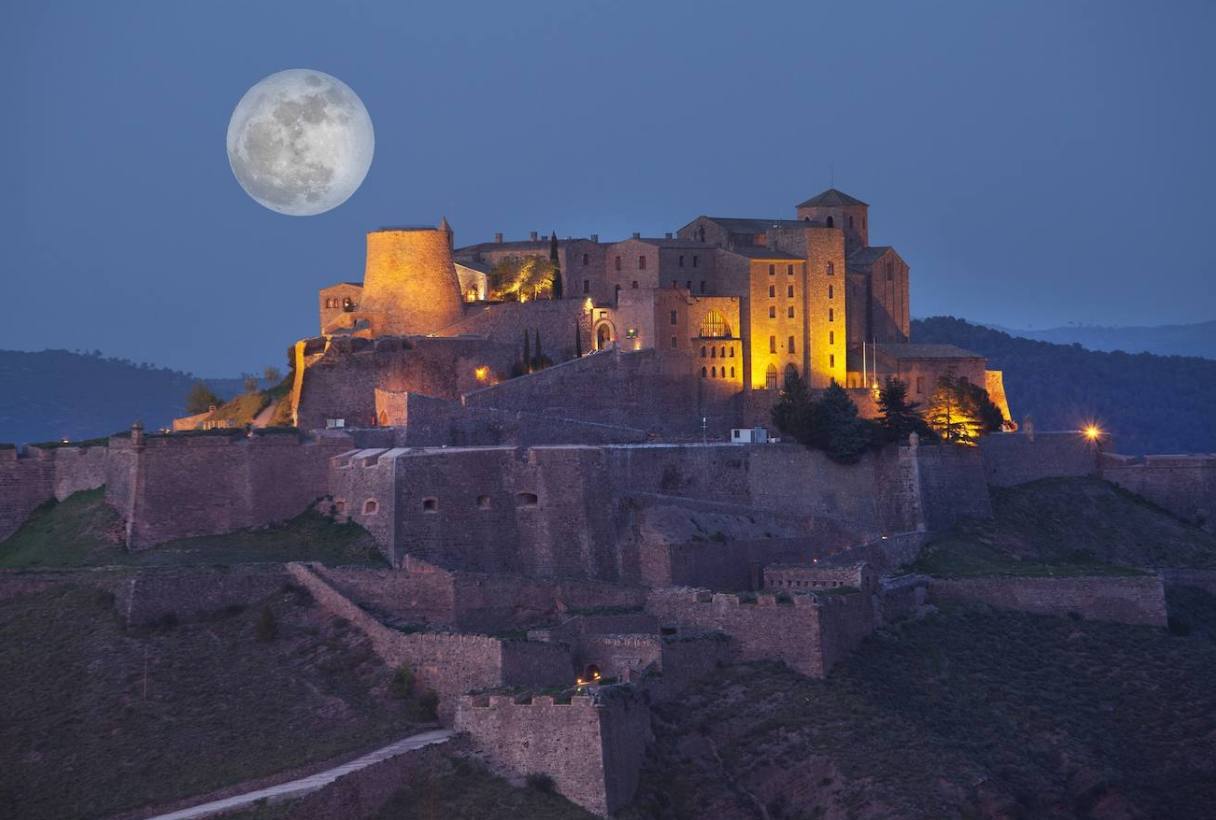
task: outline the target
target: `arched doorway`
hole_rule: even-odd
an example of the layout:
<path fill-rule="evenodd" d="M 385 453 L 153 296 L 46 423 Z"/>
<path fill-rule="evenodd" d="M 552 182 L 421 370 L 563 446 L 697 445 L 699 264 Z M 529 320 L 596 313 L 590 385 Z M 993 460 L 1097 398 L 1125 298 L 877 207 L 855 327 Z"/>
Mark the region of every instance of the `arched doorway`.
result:
<path fill-rule="evenodd" d="M 613 340 L 613 330 L 609 322 L 603 322 L 596 327 L 596 350 L 603 350 L 610 346 Z"/>

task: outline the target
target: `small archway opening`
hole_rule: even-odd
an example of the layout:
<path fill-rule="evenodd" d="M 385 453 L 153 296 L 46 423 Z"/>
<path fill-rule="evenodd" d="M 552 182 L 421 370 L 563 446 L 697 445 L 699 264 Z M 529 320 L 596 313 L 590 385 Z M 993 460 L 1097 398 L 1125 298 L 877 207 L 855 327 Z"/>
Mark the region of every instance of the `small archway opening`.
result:
<path fill-rule="evenodd" d="M 826 220 L 826 226 L 830 228 L 834 227 L 834 220 L 832 216 L 828 216 Z"/>
<path fill-rule="evenodd" d="M 607 348 L 612 341 L 612 327 L 607 323 L 601 323 L 596 330 L 596 350 L 603 350 Z"/>
<path fill-rule="evenodd" d="M 363 512 L 366 515 L 375 514 L 378 510 L 378 502 L 374 499 L 368 499 L 364 501 Z"/>
<path fill-rule="evenodd" d="M 434 497 L 427 497 L 422 500 L 422 510 L 426 513 L 438 513 L 438 499 Z"/>
<path fill-rule="evenodd" d="M 491 508 L 491 500 L 489 495 L 480 495 L 477 499 L 477 508 L 485 510 Z"/>
<path fill-rule="evenodd" d="M 518 507 L 534 507 L 538 506 L 538 494 L 527 492 L 516 493 L 516 501 Z"/>

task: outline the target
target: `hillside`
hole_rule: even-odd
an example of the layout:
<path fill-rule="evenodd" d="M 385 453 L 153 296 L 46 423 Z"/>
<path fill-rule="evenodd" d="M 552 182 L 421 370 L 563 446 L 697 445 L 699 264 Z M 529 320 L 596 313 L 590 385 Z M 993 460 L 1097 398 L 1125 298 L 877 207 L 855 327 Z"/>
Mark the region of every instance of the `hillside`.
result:
<path fill-rule="evenodd" d="M 954 344 L 988 356 L 990 369 L 1003 370 L 1005 387 L 1015 420 L 1033 416 L 1039 430 L 1076 430 L 1089 420 L 1095 420 L 1114 436 L 1113 450 L 1127 454 L 1198 452 L 1216 452 L 1216 361 L 1202 358 L 1090 351 L 1076 345 L 1061 345 L 1019 338 L 951 317 L 933 317 L 912 322 L 912 342 Z"/>
<path fill-rule="evenodd" d="M 1198 357 L 1216 359 L 1216 320 L 1191 324 L 1152 326 L 1068 326 L 1037 330 L 1020 330 L 996 326 L 991 327 L 1014 336 L 1065 345 L 1078 344 L 1090 350 Z"/>
<path fill-rule="evenodd" d="M 197 377 L 190 374 L 119 359 L 59 350 L 35 352 L 0 351 L 0 442 L 26 443 L 66 438 L 77 440 L 100 437 L 128 428 L 134 420 L 142 420 L 149 429 L 168 425 L 174 417 L 183 416 L 185 396 Z M 240 379 L 207 379 L 213 391 L 225 399 L 242 390 Z"/>

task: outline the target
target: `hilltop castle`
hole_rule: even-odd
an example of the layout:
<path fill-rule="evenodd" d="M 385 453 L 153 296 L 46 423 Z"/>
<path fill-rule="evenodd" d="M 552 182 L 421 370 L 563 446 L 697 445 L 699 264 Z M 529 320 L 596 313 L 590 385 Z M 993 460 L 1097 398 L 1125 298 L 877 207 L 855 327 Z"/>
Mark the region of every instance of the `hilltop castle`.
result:
<path fill-rule="evenodd" d="M 405 426 L 409 396 L 457 402 L 463 406 L 521 412 L 543 407 L 549 415 L 595 423 L 633 427 L 664 438 L 723 433 L 730 428 L 764 425 L 781 385 L 794 373 L 816 390 L 835 382 L 850 389 L 863 414 L 873 415 L 873 391 L 887 375 L 903 379 L 913 400 L 927 400 L 939 376 L 950 371 L 986 388 L 1009 420 L 999 372 L 987 371 L 983 357 L 953 346 L 910 344 L 909 266 L 894 248 L 869 244 L 869 205 L 831 188 L 797 205 L 792 219 L 699 216 L 674 233 L 602 243 L 597 236 L 560 239 L 532 233 L 527 241 L 495 241 L 457 247 L 446 219 L 437 227 L 385 228 L 368 233 L 364 281 L 334 284 L 319 291 L 320 336 L 299 342 L 292 358 L 298 374 L 292 413 L 300 427 Z M 492 302 L 495 267 L 531 257 L 549 262 L 557 279 L 548 298 Z M 525 333 L 544 346 L 547 359 L 576 369 L 511 379 Z M 376 354 L 355 365 L 350 354 L 362 351 Z"/>

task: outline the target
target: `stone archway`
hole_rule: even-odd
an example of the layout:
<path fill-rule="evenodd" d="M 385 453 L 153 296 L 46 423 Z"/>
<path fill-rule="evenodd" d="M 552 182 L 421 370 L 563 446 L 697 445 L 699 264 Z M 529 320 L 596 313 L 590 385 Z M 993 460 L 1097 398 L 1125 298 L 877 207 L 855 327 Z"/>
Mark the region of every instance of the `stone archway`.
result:
<path fill-rule="evenodd" d="M 597 325 L 595 332 L 595 344 L 596 350 L 603 350 L 609 347 L 613 343 L 615 336 L 614 329 L 610 322 L 604 321 Z"/>

